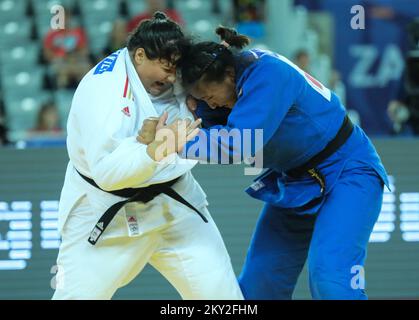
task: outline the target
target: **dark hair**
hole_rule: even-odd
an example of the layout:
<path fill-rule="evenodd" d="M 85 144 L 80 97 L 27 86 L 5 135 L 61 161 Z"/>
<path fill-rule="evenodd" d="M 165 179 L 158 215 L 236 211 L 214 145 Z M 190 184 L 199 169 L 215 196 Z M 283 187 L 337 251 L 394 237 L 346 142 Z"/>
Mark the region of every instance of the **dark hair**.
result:
<path fill-rule="evenodd" d="M 177 60 L 182 54 L 185 40 L 184 35 L 179 25 L 170 19 L 162 12 L 156 12 L 152 19 L 143 20 L 134 31 L 129 34 L 127 45 L 128 50 L 133 53 L 139 48 L 143 48 L 147 57 L 152 60 L 159 59 L 163 59 L 168 61 L 173 64 L 177 64 Z"/>
<path fill-rule="evenodd" d="M 228 67 L 234 67 L 235 63 L 234 55 L 230 48 L 242 49 L 250 43 L 250 39 L 244 35 L 238 34 L 236 30 L 221 26 L 216 29 L 216 33 L 220 36 L 221 40 L 225 42 L 228 46 L 220 43 L 212 42 L 201 42 L 190 46 L 187 54 L 182 61 L 181 67 L 183 83 L 188 86 L 196 82 L 203 77 L 208 81 L 220 81 L 224 79 L 227 66 Z"/>

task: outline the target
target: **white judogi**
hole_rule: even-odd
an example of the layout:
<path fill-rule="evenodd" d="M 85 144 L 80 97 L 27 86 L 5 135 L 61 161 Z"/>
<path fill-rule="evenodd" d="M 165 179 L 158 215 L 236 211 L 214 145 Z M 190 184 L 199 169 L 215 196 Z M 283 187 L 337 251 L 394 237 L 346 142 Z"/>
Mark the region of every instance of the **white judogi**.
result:
<path fill-rule="evenodd" d="M 180 90 L 174 89 L 174 98 L 164 94 L 161 100 L 155 98 L 151 101 L 137 74 L 126 49 L 122 49 L 102 61 L 83 78 L 74 96 L 67 126 L 68 133 L 67 146 L 70 159 L 61 196 L 59 210 L 59 228 L 62 238 L 58 259 L 57 289 L 53 299 L 110 299 L 117 289 L 129 283 L 149 263 L 167 278 L 184 299 L 243 299 L 232 267 L 229 256 L 216 226 L 206 209 L 207 203 L 205 194 L 190 172 L 196 162 L 183 160 L 172 154 L 169 163 L 155 163 L 146 152 L 146 146 L 136 142 L 136 135 L 145 118 L 159 115 L 153 105 L 166 109 L 168 101 L 176 102 L 180 118 L 192 117 L 185 104 L 185 97 Z M 163 194 L 147 203 L 129 203 L 118 212 L 94 247 L 87 241 L 91 231 L 102 214 L 113 204 L 124 199 L 93 187 L 82 179 L 74 169 L 93 179 L 103 190 L 144 187 L 153 184 L 169 181 L 182 176 L 181 180 L 171 187 L 207 217 L 209 223 L 205 224 L 196 213 L 180 203 Z"/>

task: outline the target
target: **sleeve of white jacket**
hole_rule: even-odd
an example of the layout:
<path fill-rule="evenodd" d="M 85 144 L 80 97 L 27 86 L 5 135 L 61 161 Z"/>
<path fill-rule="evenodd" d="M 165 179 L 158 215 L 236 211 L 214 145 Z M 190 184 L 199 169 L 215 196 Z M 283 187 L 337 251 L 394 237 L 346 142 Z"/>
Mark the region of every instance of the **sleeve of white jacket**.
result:
<path fill-rule="evenodd" d="M 92 177 L 99 186 L 104 190 L 109 191 L 134 187 L 151 178 L 156 170 L 157 164 L 154 160 L 149 157 L 146 151 L 146 146 L 138 143 L 135 137 L 131 137 L 122 140 L 114 150 L 106 154 L 99 152 L 94 152 L 90 157 L 89 165 L 91 169 Z"/>
<path fill-rule="evenodd" d="M 120 111 L 122 108 L 120 99 L 111 99 L 112 101 L 95 97 L 94 99 L 84 99 L 83 119 L 79 121 L 82 127 L 83 147 L 91 178 L 104 190 L 109 191 L 134 187 L 151 178 L 155 172 L 158 164 L 147 154 L 147 146 L 137 142 L 135 134 L 132 128 L 136 126 L 131 122 L 138 118 L 134 115 L 134 107 L 130 118 Z"/>

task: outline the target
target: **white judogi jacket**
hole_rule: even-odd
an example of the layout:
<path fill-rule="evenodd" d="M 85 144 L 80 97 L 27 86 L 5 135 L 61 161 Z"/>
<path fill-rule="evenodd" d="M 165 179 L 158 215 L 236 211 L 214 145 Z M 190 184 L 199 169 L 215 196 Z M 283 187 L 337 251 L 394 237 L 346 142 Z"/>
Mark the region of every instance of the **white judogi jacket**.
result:
<path fill-rule="evenodd" d="M 144 187 L 153 184 L 169 181 L 181 176 L 184 177 L 172 187 L 188 201 L 198 209 L 208 204 L 205 194 L 190 172 L 197 162 L 181 159 L 176 155 L 171 155 L 166 163 L 157 163 L 148 156 L 145 146 L 136 141 L 136 135 L 145 119 L 152 116 L 159 116 L 141 82 L 132 63 L 127 48 L 118 51 L 102 61 L 83 78 L 74 95 L 67 125 L 67 147 L 70 160 L 68 165 L 59 205 L 59 228 L 61 232 L 68 216 L 77 205 L 79 200 L 86 195 L 91 208 L 91 213 L 99 218 L 111 205 L 123 199 L 95 188 L 83 180 L 75 170 L 75 168 L 84 175 L 91 178 L 104 190 Z M 135 216 L 138 221 L 139 232 L 133 235 L 127 223 L 127 228 L 121 228 L 120 224 L 110 224 L 101 238 L 116 236 L 138 235 L 160 226 L 185 214 L 195 214 L 183 205 L 165 195 L 160 195 L 147 204 L 137 203 L 130 203 L 120 210 L 114 220 Z M 192 117 L 185 104 L 185 96 L 181 90 L 174 89 L 174 93 L 180 106 L 179 118 Z"/>

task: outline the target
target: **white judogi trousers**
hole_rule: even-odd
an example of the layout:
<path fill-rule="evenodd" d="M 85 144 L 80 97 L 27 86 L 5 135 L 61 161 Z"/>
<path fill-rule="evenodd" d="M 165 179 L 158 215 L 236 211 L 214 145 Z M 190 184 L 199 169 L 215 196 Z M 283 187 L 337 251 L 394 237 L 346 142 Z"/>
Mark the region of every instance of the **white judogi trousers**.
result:
<path fill-rule="evenodd" d="M 206 223 L 192 210 L 185 208 L 189 212 L 181 218 L 168 223 L 137 237 L 116 237 L 100 239 L 94 247 L 87 240 L 92 228 L 96 222 L 96 215 L 92 214 L 87 197 L 83 197 L 75 209 L 68 217 L 62 232 L 62 242 L 57 262 L 58 266 L 57 287 L 53 299 L 110 299 L 118 289 L 126 285 L 135 278 L 148 263 L 161 273 L 174 287 L 179 293 L 183 299 L 243 299 L 242 295 L 232 268 L 230 259 L 220 234 L 206 207 L 198 208 L 210 221 Z M 114 222 L 119 223 L 123 229 L 125 221 L 121 219 Z"/>

